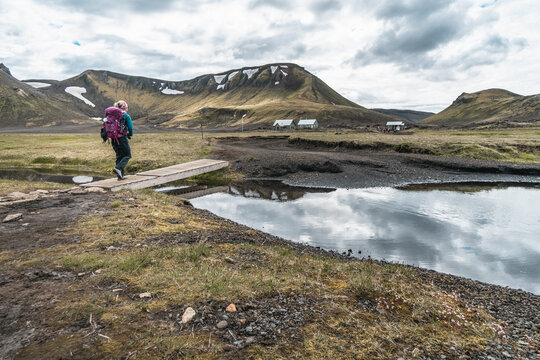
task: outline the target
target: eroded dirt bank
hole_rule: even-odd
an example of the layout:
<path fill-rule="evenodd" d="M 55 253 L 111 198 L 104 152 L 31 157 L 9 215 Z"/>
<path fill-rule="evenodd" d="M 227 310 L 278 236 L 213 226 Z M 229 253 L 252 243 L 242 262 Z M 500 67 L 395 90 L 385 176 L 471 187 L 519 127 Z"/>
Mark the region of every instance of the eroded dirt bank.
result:
<path fill-rule="evenodd" d="M 231 162 L 232 168 L 248 177 L 283 179 L 287 184 L 296 185 L 326 187 L 357 188 L 379 186 L 397 186 L 414 183 L 473 181 L 540 182 L 540 164 L 514 164 L 492 161 L 440 157 L 431 155 L 400 153 L 396 152 L 355 149 L 344 147 L 329 147 L 310 141 L 290 143 L 287 136 L 275 138 L 226 138 L 218 141 L 216 155 Z"/>

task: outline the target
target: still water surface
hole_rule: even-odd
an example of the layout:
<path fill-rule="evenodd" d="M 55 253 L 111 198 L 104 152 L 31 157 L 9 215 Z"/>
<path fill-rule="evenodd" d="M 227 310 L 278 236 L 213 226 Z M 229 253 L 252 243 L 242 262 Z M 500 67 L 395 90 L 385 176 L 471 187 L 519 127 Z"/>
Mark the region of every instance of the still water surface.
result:
<path fill-rule="evenodd" d="M 193 205 L 234 221 L 290 240 L 339 251 L 353 250 L 353 256 L 381 259 L 406 263 L 487 282 L 521 289 L 540 294 L 540 189 L 536 187 L 461 185 L 447 185 L 435 189 L 422 187 L 404 189 L 388 188 L 348 189 L 327 190 L 321 193 L 314 189 L 296 188 L 274 183 L 263 185 L 259 182 L 231 186 L 227 192 L 209 195 L 191 200 Z"/>

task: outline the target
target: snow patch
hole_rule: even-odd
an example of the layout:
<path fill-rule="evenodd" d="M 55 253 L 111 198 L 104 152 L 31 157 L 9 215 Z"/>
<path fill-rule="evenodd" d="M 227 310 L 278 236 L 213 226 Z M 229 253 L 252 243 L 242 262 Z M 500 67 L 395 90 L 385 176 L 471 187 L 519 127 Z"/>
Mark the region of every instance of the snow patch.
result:
<path fill-rule="evenodd" d="M 171 89 L 170 90 L 167 86 L 165 89 L 161 90 L 162 93 L 168 95 L 177 95 L 184 94 L 184 91 L 177 90 Z"/>
<path fill-rule="evenodd" d="M 280 68 L 281 73 L 285 76 L 289 75 L 288 74 L 282 70 Z"/>
<path fill-rule="evenodd" d="M 43 88 L 51 86 L 52 85 L 48 83 L 38 82 L 24 82 L 27 84 L 35 88 Z"/>
<path fill-rule="evenodd" d="M 246 117 L 247 114 L 245 114 L 241 117 L 243 118 Z"/>
<path fill-rule="evenodd" d="M 235 71 L 231 73 L 230 73 L 228 77 L 227 81 L 231 80 L 235 75 L 239 73 L 239 71 Z"/>
<path fill-rule="evenodd" d="M 77 184 L 81 184 L 88 183 L 93 181 L 93 177 L 89 176 L 76 176 L 72 178 L 72 181 Z"/>
<path fill-rule="evenodd" d="M 271 68 L 271 72 L 273 75 L 278 68 L 278 66 L 272 66 L 269 68 Z"/>
<path fill-rule="evenodd" d="M 100 117 L 91 117 L 91 119 L 98 121 L 102 121 L 103 119 Z"/>
<path fill-rule="evenodd" d="M 288 66 L 286 65 L 280 65 L 280 67 L 284 68 L 288 68 Z"/>
<path fill-rule="evenodd" d="M 226 84 L 221 84 L 223 85 L 218 85 L 217 88 L 217 90 L 224 89 L 225 85 Z"/>
<path fill-rule="evenodd" d="M 83 101 L 88 105 L 92 107 L 95 107 L 95 105 L 83 96 L 81 95 L 87 92 L 85 88 L 83 87 L 71 86 L 65 88 L 65 92 Z"/>
<path fill-rule="evenodd" d="M 221 83 L 226 76 L 227 78 L 227 74 L 223 75 L 214 75 L 214 78 L 217 84 L 221 84 Z"/>
<path fill-rule="evenodd" d="M 247 75 L 249 80 L 253 75 L 259 71 L 259 68 L 255 68 L 253 69 L 249 69 L 243 70 L 243 73 Z"/>
<path fill-rule="evenodd" d="M 277 81 L 276 80 L 275 85 L 278 85 L 279 83 L 279 81 Z"/>

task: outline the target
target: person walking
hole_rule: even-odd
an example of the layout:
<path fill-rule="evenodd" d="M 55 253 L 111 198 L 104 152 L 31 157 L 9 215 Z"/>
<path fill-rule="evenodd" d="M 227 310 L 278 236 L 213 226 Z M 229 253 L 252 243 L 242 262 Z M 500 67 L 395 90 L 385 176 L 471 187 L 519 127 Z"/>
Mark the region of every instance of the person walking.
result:
<path fill-rule="evenodd" d="M 116 165 L 113 171 L 117 176 L 119 181 L 125 179 L 125 168 L 128 162 L 131 157 L 131 152 L 129 143 L 128 139 L 130 139 L 133 134 L 133 127 L 132 120 L 129 114 L 127 113 L 128 109 L 128 104 L 123 100 L 119 100 L 113 106 L 122 110 L 123 114 L 122 119 L 127 129 L 127 133 L 122 135 L 116 139 L 118 141 L 111 141 L 114 150 L 116 154 Z"/>

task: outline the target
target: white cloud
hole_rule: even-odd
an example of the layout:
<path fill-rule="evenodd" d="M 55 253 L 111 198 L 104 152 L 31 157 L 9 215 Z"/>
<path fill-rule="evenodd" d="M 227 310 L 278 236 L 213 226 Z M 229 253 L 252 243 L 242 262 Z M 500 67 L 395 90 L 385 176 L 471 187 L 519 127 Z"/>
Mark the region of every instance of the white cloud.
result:
<path fill-rule="evenodd" d="M 110 8 L 101 2 L 61 1 L 46 5 L 36 0 L 0 1 L 0 60 L 20 79 L 36 78 L 65 79 L 88 69 L 102 69 L 169 80 L 185 80 L 204 74 L 219 73 L 235 68 L 279 62 L 294 62 L 313 72 L 339 92 L 366 107 L 388 107 L 438 111 L 448 105 L 461 93 L 496 87 L 523 94 L 539 93 L 540 74 L 536 68 L 540 58 L 540 35 L 536 26 L 540 13 L 535 0 L 523 0 L 510 2 L 462 0 L 425 2 L 416 0 L 400 3 L 388 0 L 330 1 L 312 0 L 284 2 L 280 1 L 204 0 L 188 6 L 184 3 L 164 0 L 151 6 L 140 0 L 122 1 Z"/>

